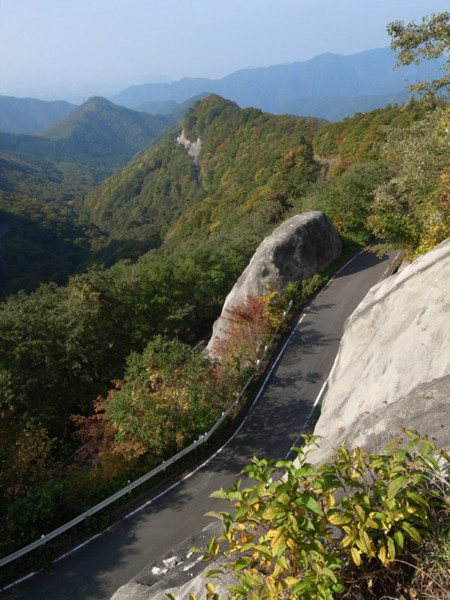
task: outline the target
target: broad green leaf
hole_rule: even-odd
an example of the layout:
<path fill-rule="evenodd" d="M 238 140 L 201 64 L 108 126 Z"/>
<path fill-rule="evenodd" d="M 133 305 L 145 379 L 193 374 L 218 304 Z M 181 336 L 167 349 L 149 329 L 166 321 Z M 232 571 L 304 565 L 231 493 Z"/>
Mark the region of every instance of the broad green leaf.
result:
<path fill-rule="evenodd" d="M 276 563 L 281 567 L 286 570 L 288 569 L 288 565 L 286 557 L 283 555 L 278 557 Z"/>
<path fill-rule="evenodd" d="M 202 577 L 206 579 L 209 578 L 215 578 L 219 575 L 224 573 L 225 572 L 221 569 L 211 569 L 202 575 Z"/>
<path fill-rule="evenodd" d="M 405 484 L 406 483 L 408 478 L 406 475 L 396 477 L 390 484 L 389 483 L 387 496 L 389 500 L 390 499 L 394 498 L 396 495 Z"/>
<path fill-rule="evenodd" d="M 426 501 L 421 495 L 416 492 L 407 490 L 405 496 L 409 499 L 413 500 L 422 507 L 426 510 L 428 510 L 428 505 Z"/>
<path fill-rule="evenodd" d="M 248 557 L 241 557 L 233 566 L 233 572 L 237 572 L 247 567 L 252 561 L 252 559 Z"/>
<path fill-rule="evenodd" d="M 255 545 L 255 549 L 259 552 L 264 556 L 268 558 L 273 558 L 273 557 L 272 553 L 268 547 L 260 544 L 259 545 Z"/>
<path fill-rule="evenodd" d="M 404 531 L 408 534 L 410 538 L 418 544 L 421 545 L 422 543 L 422 538 L 418 530 L 409 523 L 405 521 L 400 524 L 401 525 Z"/>
<path fill-rule="evenodd" d="M 235 520 L 239 520 L 240 519 L 244 516 L 249 513 L 249 507 L 245 506 L 237 510 L 234 516 Z"/>
<path fill-rule="evenodd" d="M 216 518 L 220 520 L 223 520 L 228 517 L 231 519 L 231 515 L 228 513 L 219 512 L 213 511 L 209 511 L 205 513 L 204 516 L 210 516 Z"/>
<path fill-rule="evenodd" d="M 242 586 L 236 585 L 229 585 L 231 586 L 227 586 L 227 589 L 234 594 L 236 594 L 242 596 L 246 596 L 247 592 L 246 588 Z"/>
<path fill-rule="evenodd" d="M 388 551 L 390 559 L 394 561 L 396 553 L 395 548 L 395 544 L 393 539 L 388 537 L 387 542 Z"/>
<path fill-rule="evenodd" d="M 330 568 L 326 567 L 324 567 L 321 571 L 320 575 L 321 573 L 322 577 L 323 575 L 329 578 L 331 581 L 336 582 L 337 580 L 337 578 L 335 574 Z"/>
<path fill-rule="evenodd" d="M 211 493 L 209 497 L 213 498 L 228 499 L 228 492 L 222 489 L 218 490 L 217 490 Z"/>
<path fill-rule="evenodd" d="M 398 550 L 401 552 L 404 546 L 404 538 L 403 534 L 400 530 L 396 530 L 393 535 L 393 537 L 397 545 Z"/>
<path fill-rule="evenodd" d="M 308 510 L 312 513 L 318 515 L 322 515 L 322 510 L 320 506 L 316 500 L 311 496 L 307 494 L 301 494 L 295 502 L 296 505 L 304 508 Z"/>
<path fill-rule="evenodd" d="M 241 547 L 240 551 L 243 553 L 244 553 L 250 550 L 254 547 L 254 543 L 252 542 L 248 542 Z"/>

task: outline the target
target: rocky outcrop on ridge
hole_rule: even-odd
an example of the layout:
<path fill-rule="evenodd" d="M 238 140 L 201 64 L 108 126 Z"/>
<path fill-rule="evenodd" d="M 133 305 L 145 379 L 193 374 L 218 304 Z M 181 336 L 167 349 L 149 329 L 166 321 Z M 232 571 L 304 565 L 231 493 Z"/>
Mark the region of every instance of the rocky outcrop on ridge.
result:
<path fill-rule="evenodd" d="M 319 211 L 312 211 L 294 216 L 278 227 L 270 236 L 266 237 L 257 249 L 249 264 L 244 271 L 225 300 L 221 315 L 214 325 L 213 333 L 206 350 L 214 356 L 214 347 L 218 339 L 223 339 L 227 333 L 227 312 L 242 303 L 246 297 L 264 295 L 270 290 L 282 291 L 289 282 L 301 281 L 325 269 L 341 254 L 341 241 L 338 233 L 324 213 Z"/>
<path fill-rule="evenodd" d="M 187 152 L 194 160 L 196 162 L 202 146 L 200 138 L 193 142 L 186 138 L 184 128 L 181 133 L 179 137 L 178 135 L 177 142 L 178 144 L 184 147 Z"/>
<path fill-rule="evenodd" d="M 349 446 L 363 446 L 369 451 L 380 452 L 387 442 L 403 435 L 402 427 L 413 429 L 435 441 L 439 447 L 450 451 L 450 237 L 436 248 L 400 271 L 372 288 L 347 322 L 339 351 L 329 378 L 328 391 L 323 401 L 321 414 L 313 433 L 322 437 L 319 451 L 311 454 L 310 459 L 317 464 L 327 459 L 345 440 Z"/>

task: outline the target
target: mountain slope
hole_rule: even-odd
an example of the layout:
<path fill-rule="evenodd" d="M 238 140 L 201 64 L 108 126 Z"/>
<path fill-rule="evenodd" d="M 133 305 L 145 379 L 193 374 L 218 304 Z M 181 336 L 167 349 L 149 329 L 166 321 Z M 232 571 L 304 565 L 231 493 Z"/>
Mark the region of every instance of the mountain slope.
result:
<path fill-rule="evenodd" d="M 1 183 L 0 189 L 12 193 L 38 194 L 42 198 L 49 196 L 67 200 L 71 196 L 80 195 L 112 173 L 124 167 L 134 154 L 145 148 L 154 138 L 165 130 L 173 121 L 174 117 L 158 116 L 141 113 L 117 106 L 103 98 L 92 98 L 55 123 L 50 127 L 38 135 L 26 135 L 0 132 Z M 54 181 L 60 185 L 59 190 L 50 190 Z"/>
<path fill-rule="evenodd" d="M 125 161 L 147 145 L 155 137 L 171 124 L 171 120 L 162 116 L 156 116 L 130 110 L 116 105 L 103 98 L 96 97 L 89 100 L 41 133 L 39 136 L 51 141 L 50 150 L 76 159 L 89 161 L 98 159 L 112 163 Z"/>
<path fill-rule="evenodd" d="M 16 133 L 29 134 L 38 132 L 51 125 L 52 123 L 70 113 L 76 106 L 65 101 L 44 101 L 36 99 L 26 98 L 17 98 L 6 96 L 0 96 L 0 131 L 12 133 Z"/>
<path fill-rule="evenodd" d="M 299 98 L 292 100 L 278 107 L 277 114 L 312 115 L 323 118 L 329 121 L 340 121 L 357 113 L 363 113 L 371 111 L 378 108 L 383 108 L 393 104 L 402 105 L 409 99 L 409 91 L 404 91 L 381 95 L 343 96 L 338 96 L 314 98 Z"/>
<path fill-rule="evenodd" d="M 125 166 L 132 156 L 144 148 L 172 122 L 173 117 L 157 117 L 116 106 L 103 98 L 93 98 L 60 120 L 40 135 L 0 133 L 0 223 L 4 229 L 0 249 L 3 259 L 0 271 L 0 296 L 12 293 L 20 289 L 32 290 L 42 281 L 52 280 L 63 283 L 89 255 L 90 242 L 94 239 L 99 243 L 98 232 L 87 223 L 79 224 L 73 210 L 75 202 L 104 179 Z M 153 244 L 146 244 L 145 250 Z"/>
<path fill-rule="evenodd" d="M 172 100 L 180 102 L 195 94 L 206 92 L 215 93 L 233 100 L 243 107 L 254 106 L 266 111 L 278 113 L 283 111 L 282 107 L 288 102 L 301 98 L 317 98 L 334 96 L 351 97 L 366 95 L 384 95 L 404 90 L 406 81 L 412 82 L 418 79 L 426 79 L 436 69 L 436 61 L 431 61 L 425 64 L 393 70 L 396 60 L 394 53 L 388 48 L 381 48 L 348 56 L 326 53 L 307 61 L 261 68 L 243 69 L 219 80 L 186 78 L 170 84 L 152 84 L 130 87 L 111 99 L 116 103 L 133 108 L 145 102 L 160 102 Z M 320 116 L 314 112 L 312 116 Z"/>
<path fill-rule="evenodd" d="M 213 95 L 197 104 L 185 117 L 182 136 L 181 126 L 169 133 L 160 144 L 142 154 L 122 172 L 105 181 L 98 189 L 86 198 L 83 209 L 89 219 L 108 233 L 111 239 L 130 236 L 143 239 L 148 235 L 165 237 L 165 246 L 190 242 L 237 235 L 236 227 L 241 227 L 247 241 L 257 232 L 258 238 L 286 212 L 294 198 L 315 179 L 318 168 L 313 159 L 312 140 L 320 122 L 292 117 L 271 115 L 256 109 L 240 109 L 235 103 Z M 197 144 L 200 151 L 194 159 L 188 140 L 200 140 Z M 176 143 L 176 136 L 185 143 Z"/>

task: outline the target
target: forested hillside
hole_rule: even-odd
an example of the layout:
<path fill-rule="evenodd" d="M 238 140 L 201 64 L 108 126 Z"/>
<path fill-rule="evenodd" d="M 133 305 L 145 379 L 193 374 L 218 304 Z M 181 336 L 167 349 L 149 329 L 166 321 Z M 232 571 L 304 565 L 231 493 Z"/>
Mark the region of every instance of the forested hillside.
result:
<path fill-rule="evenodd" d="M 204 242 L 228 236 L 233 230 L 236 241 L 240 237 L 235 228 L 240 226 L 249 240 L 256 236 L 254 243 L 281 219 L 296 198 L 300 198 L 304 191 L 319 174 L 319 166 L 313 161 L 312 139 L 319 126 L 319 121 L 286 116 L 277 117 L 256 109 L 241 109 L 234 103 L 213 95 L 197 105 L 185 118 L 183 128 L 186 138 L 193 141 L 200 139 L 201 149 L 198 159 L 194 159 L 176 139 L 181 133 L 180 128 L 156 147 L 143 154 L 125 171 L 107 180 L 86 198 L 81 212 L 113 239 L 130 237 L 134 239 L 158 234 L 166 246 Z"/>
<path fill-rule="evenodd" d="M 0 307 L 1 489 L 1 552 L 5 554 L 70 517 L 177 450 L 206 429 L 235 392 L 248 366 L 237 341 L 227 362 L 219 368 L 191 348 L 208 335 L 225 296 L 263 238 L 291 214 L 322 208 L 330 215 L 346 243 L 365 243 L 374 235 L 391 238 L 412 256 L 449 236 L 448 156 L 449 106 L 430 98 L 361 115 L 337 124 L 286 116 L 274 116 L 256 109 L 241 109 L 234 103 L 213 95 L 198 103 L 166 136 L 133 159 L 130 165 L 72 204 L 77 220 L 42 215 L 49 239 L 57 226 L 60 242 L 85 251 L 85 266 L 102 256 L 112 267 L 94 266 L 70 278 L 66 286 L 47 284 L 30 294 L 10 295 Z M 285 301 L 274 293 L 264 300 L 254 298 L 247 311 L 259 315 L 258 339 L 263 344 Z M 89 459 L 67 466 L 65 461 L 82 443 Z M 8 231 L 3 229 L 1 253 L 7 250 Z M 298 298 L 304 297 L 301 287 L 289 292 Z M 197 153 L 191 152 L 187 139 L 196 144 Z"/>
<path fill-rule="evenodd" d="M 154 116 L 119 107 L 102 98 L 93 98 L 71 112 L 40 135 L 18 135 L 10 133 L 0 133 L 0 216 L 2 239 L 1 243 L 3 259 L 0 265 L 0 296 L 23 289 L 31 291 L 42 281 L 66 282 L 68 275 L 73 273 L 89 259 L 91 243 L 103 237 L 88 223 L 82 223 L 74 210 L 74 203 L 108 176 L 124 167 L 133 155 L 144 148 L 173 122 L 173 117 Z"/>
<path fill-rule="evenodd" d="M 68 162 L 93 166 L 97 165 L 109 168 L 111 173 L 118 168 L 122 168 L 135 153 L 145 147 L 155 137 L 167 128 L 172 122 L 168 117 L 151 115 L 134 111 L 117 106 L 103 98 L 92 98 L 37 135 L 25 135 L 0 133 L 1 152 L 14 158 L 33 161 L 40 158 L 59 163 Z"/>
<path fill-rule="evenodd" d="M 117 106 L 102 98 L 92 98 L 39 135 L 19 135 L 0 133 L 0 232 L 4 259 L 0 266 L 0 297 L 22 290 L 33 291 L 41 282 L 50 281 L 65 283 L 69 275 L 94 263 L 112 264 L 120 257 L 134 258 L 162 242 L 159 233 L 131 237 L 127 242 L 113 243 L 106 247 L 110 240 L 93 223 L 80 216 L 78 208 L 85 195 L 111 174 L 121 170 L 135 154 L 147 148 L 150 142 L 161 135 L 180 119 L 199 98 L 191 98 L 177 106 L 167 115 L 152 115 Z"/>
<path fill-rule="evenodd" d="M 76 106 L 65 101 L 46 101 L 30 98 L 18 98 L 0 95 L 0 131 L 5 132 L 27 134 L 35 133 L 49 127 L 52 123 L 70 113 Z"/>

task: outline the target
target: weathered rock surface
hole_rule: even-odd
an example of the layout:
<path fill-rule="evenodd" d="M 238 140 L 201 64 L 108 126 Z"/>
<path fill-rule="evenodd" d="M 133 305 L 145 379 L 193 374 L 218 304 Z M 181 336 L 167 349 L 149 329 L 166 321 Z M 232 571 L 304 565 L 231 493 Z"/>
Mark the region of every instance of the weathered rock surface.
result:
<path fill-rule="evenodd" d="M 205 587 L 207 581 L 202 577 L 203 573 L 217 566 L 202 562 L 202 555 L 189 551 L 192 546 L 204 548 L 213 535 L 219 536 L 222 532 L 222 523 L 218 521 L 209 525 L 195 538 L 186 541 L 173 548 L 171 552 L 143 571 L 131 581 L 117 590 L 110 600 L 167 600 L 167 594 L 172 593 L 178 600 L 187 599 L 191 593 L 199 600 L 205 599 L 207 594 Z M 237 582 L 229 577 L 231 576 L 221 577 L 222 581 L 214 580 L 214 584 L 218 593 L 224 597 L 226 590 L 226 586 Z"/>
<path fill-rule="evenodd" d="M 329 378 L 329 387 L 323 402 L 321 415 L 313 433 L 322 437 L 320 450 L 310 456 L 312 461 L 319 463 L 327 459 L 332 451 L 346 440 L 349 445 L 360 445 L 371 451 L 380 451 L 386 442 L 402 435 L 402 427 L 415 429 L 433 439 L 442 447 L 450 450 L 450 238 L 430 252 L 419 258 L 401 271 L 372 288 L 347 322 L 338 355 Z"/>
<path fill-rule="evenodd" d="M 225 300 L 221 315 L 214 325 L 213 334 L 207 346 L 209 352 L 214 355 L 214 346 L 217 340 L 226 337 L 228 311 L 242 303 L 247 296 L 257 296 L 266 294 L 269 286 L 271 290 L 283 290 L 287 283 L 303 280 L 325 269 L 341 254 L 341 243 L 339 234 L 325 214 L 318 211 L 311 211 L 293 217 L 281 225 L 261 243 L 248 265 Z"/>
<path fill-rule="evenodd" d="M 200 138 L 193 142 L 186 138 L 184 128 L 181 134 L 177 139 L 177 143 L 185 148 L 189 155 L 195 160 L 196 162 L 202 146 Z"/>

